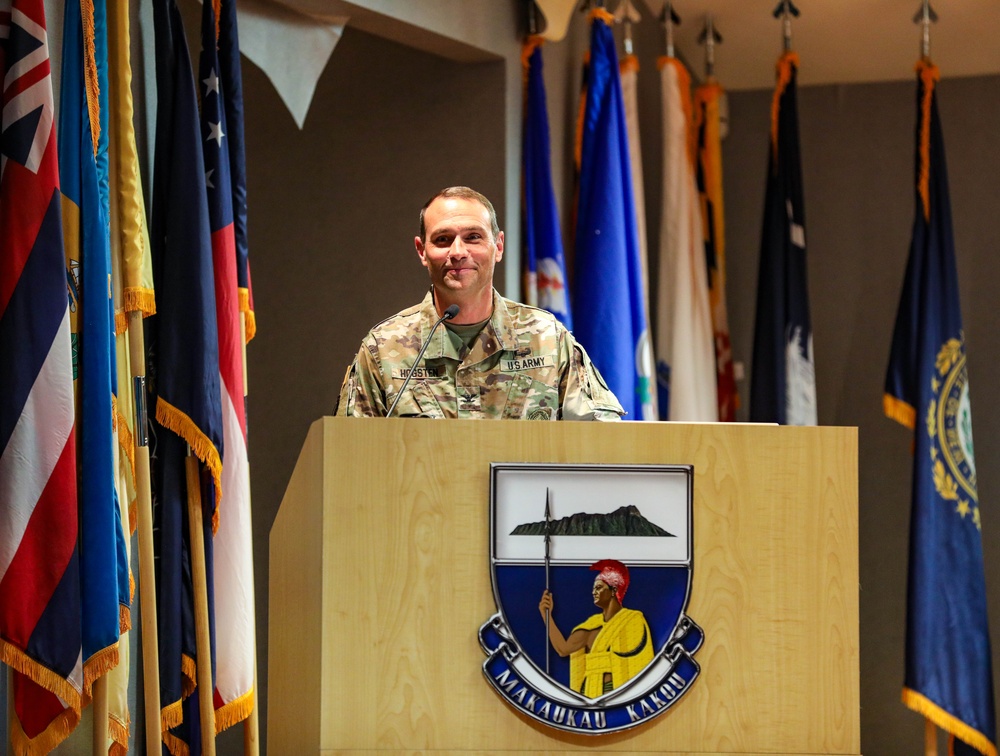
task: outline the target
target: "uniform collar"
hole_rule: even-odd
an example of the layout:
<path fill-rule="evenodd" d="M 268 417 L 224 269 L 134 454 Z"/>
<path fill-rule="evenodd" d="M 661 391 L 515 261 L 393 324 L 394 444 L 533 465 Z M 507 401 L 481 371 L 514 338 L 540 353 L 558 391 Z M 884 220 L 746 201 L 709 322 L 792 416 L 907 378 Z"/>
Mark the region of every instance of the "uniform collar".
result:
<path fill-rule="evenodd" d="M 505 301 L 494 288 L 492 292 L 493 298 L 493 312 L 483 331 L 490 337 L 485 340 L 480 337 L 476 339 L 465 361 L 471 364 L 478 362 L 500 351 L 516 349 L 517 337 L 513 319 Z M 462 359 L 459 351 L 462 347 L 458 339 L 442 324 L 432 336 L 431 329 L 439 317 L 434 303 L 432 287 L 420 305 L 420 324 L 421 344 L 425 343 L 429 337 L 432 339 L 425 353 L 424 360 L 446 358 L 458 361 Z"/>

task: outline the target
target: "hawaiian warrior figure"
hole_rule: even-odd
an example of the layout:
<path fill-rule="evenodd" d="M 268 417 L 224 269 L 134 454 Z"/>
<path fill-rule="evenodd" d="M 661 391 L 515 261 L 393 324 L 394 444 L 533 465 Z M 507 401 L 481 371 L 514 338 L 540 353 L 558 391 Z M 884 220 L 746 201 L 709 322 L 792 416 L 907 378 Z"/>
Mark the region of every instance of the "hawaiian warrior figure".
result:
<path fill-rule="evenodd" d="M 642 671 L 654 657 L 653 642 L 648 624 L 641 611 L 624 608 L 622 602 L 629 584 L 629 572 L 627 567 L 619 561 L 606 559 L 594 563 L 590 569 L 599 572 L 593 587 L 593 602 L 601 611 L 575 627 L 567 639 L 552 620 L 548 620 L 549 638 L 552 646 L 561 657 L 570 656 L 570 687 L 590 698 L 596 698 L 619 687 Z M 541 598 L 539 609 L 544 621 L 548 612 L 550 619 L 553 606 L 553 596 L 547 589 Z"/>

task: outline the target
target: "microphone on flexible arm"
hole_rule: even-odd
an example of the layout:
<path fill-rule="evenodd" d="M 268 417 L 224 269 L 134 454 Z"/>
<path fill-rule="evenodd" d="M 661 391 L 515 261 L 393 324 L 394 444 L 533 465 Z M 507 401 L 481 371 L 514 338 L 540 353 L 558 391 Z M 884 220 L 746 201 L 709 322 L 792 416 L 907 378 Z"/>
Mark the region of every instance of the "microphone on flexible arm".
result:
<path fill-rule="evenodd" d="M 406 389 L 412 377 L 414 371 L 419 364 L 426 350 L 429 345 L 436 330 L 443 321 L 452 319 L 459 313 L 460 309 L 457 304 L 451 304 L 434 324 L 427 338 L 421 348 L 413 364 L 409 370 L 402 386 L 396 396 L 386 415 L 387 418 L 391 416 L 395 408 Z"/>

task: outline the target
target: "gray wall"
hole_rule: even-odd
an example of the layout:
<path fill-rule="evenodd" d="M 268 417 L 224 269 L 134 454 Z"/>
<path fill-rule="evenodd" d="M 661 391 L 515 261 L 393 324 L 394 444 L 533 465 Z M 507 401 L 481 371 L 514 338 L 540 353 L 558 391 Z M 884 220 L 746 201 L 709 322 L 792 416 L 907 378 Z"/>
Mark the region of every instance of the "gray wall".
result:
<path fill-rule="evenodd" d="M 348 28 L 322 79 L 304 131 L 299 133 L 260 71 L 245 63 L 252 262 L 259 334 L 249 347 L 251 464 L 255 514 L 262 729 L 266 721 L 267 536 L 309 422 L 333 409 L 338 385 L 362 335 L 372 324 L 420 298 L 427 283 L 412 248 L 417 208 L 430 193 L 447 184 L 468 183 L 495 199 L 502 219 L 511 180 L 505 131 L 504 63 L 460 64 L 421 53 Z M 804 88 L 799 95 L 820 423 L 860 427 L 862 747 L 866 755 L 917 752 L 923 740 L 921 720 L 898 703 L 902 677 L 911 456 L 909 433 L 881 416 L 882 383 L 906 256 L 913 210 L 912 174 L 915 84 L 908 83 Z M 987 399 L 1000 333 L 991 326 L 1000 232 L 995 221 L 1000 170 L 1000 77 L 945 80 L 938 89 L 947 144 L 983 503 L 988 587 L 994 628 L 1000 627 L 1000 598 L 994 575 L 998 558 L 992 504 L 1000 498 L 1000 477 L 989 464 L 1000 452 L 999 409 Z M 730 93 L 731 133 L 724 145 L 730 309 L 735 357 L 749 368 L 771 91 Z M 564 217 L 568 219 L 571 193 L 570 153 L 584 31 L 577 25 L 566 41 L 545 47 L 557 188 Z M 656 249 L 660 200 L 659 93 L 654 54 L 641 57 L 642 122 L 651 249 Z M 644 32 L 645 49 L 660 51 L 656 30 Z M 227 735 L 220 752 L 239 753 L 235 737 Z"/>
<path fill-rule="evenodd" d="M 903 675 L 912 434 L 882 415 L 881 402 L 892 331 L 906 263 L 913 214 L 915 82 L 801 88 L 799 106 L 804 181 L 810 293 L 814 334 L 820 424 L 859 427 L 862 751 L 870 755 L 920 752 L 923 731 L 920 718 L 899 703 Z M 995 577 L 1000 555 L 997 539 L 1000 472 L 992 463 L 1000 457 L 1000 406 L 990 398 L 1000 347 L 995 304 L 1000 271 L 995 258 L 1000 242 L 997 214 L 1000 187 L 1000 76 L 942 80 L 938 92 L 948 163 L 963 316 L 967 345 L 990 613 L 996 649 L 1000 624 L 1000 584 Z M 771 91 L 730 93 L 731 132 L 724 148 L 730 323 L 735 358 L 750 366 Z"/>

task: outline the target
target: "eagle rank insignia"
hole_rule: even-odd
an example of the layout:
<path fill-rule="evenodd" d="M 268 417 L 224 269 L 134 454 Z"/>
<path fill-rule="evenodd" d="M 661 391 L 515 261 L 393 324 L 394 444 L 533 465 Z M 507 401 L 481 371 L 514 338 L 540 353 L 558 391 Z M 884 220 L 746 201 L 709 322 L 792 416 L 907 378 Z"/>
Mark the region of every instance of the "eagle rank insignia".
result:
<path fill-rule="evenodd" d="M 601 734 L 636 727 L 674 706 L 697 678 L 700 668 L 694 658 L 704 639 L 702 629 L 684 614 L 689 600 L 693 566 L 692 471 L 690 466 L 550 465 L 494 463 L 491 467 L 490 556 L 491 577 L 497 611 L 479 630 L 480 643 L 487 657 L 482 669 L 488 682 L 510 706 L 549 726 L 574 733 Z"/>

